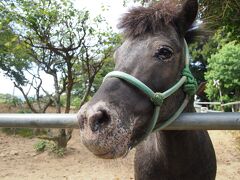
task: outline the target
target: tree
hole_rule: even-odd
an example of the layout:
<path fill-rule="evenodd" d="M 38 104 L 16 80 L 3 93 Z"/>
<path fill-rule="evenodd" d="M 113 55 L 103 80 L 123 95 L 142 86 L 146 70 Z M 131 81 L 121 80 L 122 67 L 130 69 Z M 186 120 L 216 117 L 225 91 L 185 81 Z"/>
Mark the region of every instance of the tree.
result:
<path fill-rule="evenodd" d="M 240 14 L 240 5 L 239 1 L 235 0 L 200 0 L 200 6 L 201 18 L 205 20 L 208 24 L 208 27 L 215 30 L 224 28 L 224 31 L 227 36 L 227 33 L 230 39 L 231 37 L 231 40 L 235 40 L 240 41 L 240 35 L 239 37 L 240 31 L 240 27 L 239 29 L 240 22 L 240 18 L 239 20 Z"/>
<path fill-rule="evenodd" d="M 27 51 L 28 50 L 23 47 L 23 43 L 19 38 L 8 25 L 7 23 L 3 22 L 1 22 L 0 27 L 0 66 L 6 76 L 10 77 L 10 79 L 14 80 L 19 82 L 19 84 L 23 85 L 25 84 L 27 80 L 24 75 L 22 71 L 22 69 L 28 68 L 29 67 L 29 63 L 25 60 L 29 58 Z M 0 17 L 1 19 L 1 14 Z"/>
<path fill-rule="evenodd" d="M 239 100 L 240 96 L 240 81 L 239 77 L 240 71 L 240 65 L 239 61 L 240 53 L 240 45 L 233 41 L 224 45 L 217 53 L 211 56 L 208 60 L 208 70 L 205 75 L 205 77 L 207 81 L 207 85 L 206 92 L 210 100 L 218 101 L 222 101 L 226 102 Z M 221 98 L 219 94 L 220 90 L 222 94 Z"/>

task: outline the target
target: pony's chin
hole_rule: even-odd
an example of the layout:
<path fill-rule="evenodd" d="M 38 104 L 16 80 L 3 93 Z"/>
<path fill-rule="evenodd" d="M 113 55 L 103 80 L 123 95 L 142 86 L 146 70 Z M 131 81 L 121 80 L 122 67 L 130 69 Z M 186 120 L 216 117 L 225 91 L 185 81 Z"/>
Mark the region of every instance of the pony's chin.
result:
<path fill-rule="evenodd" d="M 85 141 L 83 141 L 83 143 L 88 150 L 94 155 L 100 158 L 105 159 L 114 159 L 122 157 L 126 155 L 127 153 L 125 152 L 128 152 L 126 147 L 121 146 L 117 145 L 111 147 L 105 148 L 98 146 L 93 146 L 92 144 Z"/>
<path fill-rule="evenodd" d="M 105 159 L 114 159 L 118 158 L 125 157 L 127 153 L 126 152 L 128 151 L 120 151 L 112 150 L 114 151 L 110 151 L 105 153 L 97 154 L 93 153 L 94 155 L 100 158 Z"/>
<path fill-rule="evenodd" d="M 113 159 L 118 158 L 115 153 L 109 152 L 108 153 L 102 154 L 93 154 L 96 156 L 103 159 Z"/>
<path fill-rule="evenodd" d="M 119 147 L 117 144 L 114 148 L 104 152 L 102 151 L 101 153 L 99 152 L 90 151 L 96 156 L 103 159 L 112 159 L 123 158 L 127 156 L 130 150 L 129 148 L 125 147 Z"/>

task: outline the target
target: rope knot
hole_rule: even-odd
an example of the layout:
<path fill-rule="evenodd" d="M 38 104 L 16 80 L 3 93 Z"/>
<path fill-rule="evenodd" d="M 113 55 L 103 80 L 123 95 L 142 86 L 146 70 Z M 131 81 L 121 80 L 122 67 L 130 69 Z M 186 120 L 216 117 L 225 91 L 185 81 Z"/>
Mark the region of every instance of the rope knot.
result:
<path fill-rule="evenodd" d="M 193 76 L 188 66 L 184 68 L 182 74 L 184 76 L 187 78 L 186 82 L 184 84 L 183 90 L 190 96 L 194 95 L 196 93 L 198 85 L 197 86 L 197 82 L 196 80 Z"/>
<path fill-rule="evenodd" d="M 152 103 L 153 102 L 155 106 L 161 106 L 163 102 L 164 98 L 162 94 L 163 93 L 154 93 L 154 95 L 151 99 Z"/>

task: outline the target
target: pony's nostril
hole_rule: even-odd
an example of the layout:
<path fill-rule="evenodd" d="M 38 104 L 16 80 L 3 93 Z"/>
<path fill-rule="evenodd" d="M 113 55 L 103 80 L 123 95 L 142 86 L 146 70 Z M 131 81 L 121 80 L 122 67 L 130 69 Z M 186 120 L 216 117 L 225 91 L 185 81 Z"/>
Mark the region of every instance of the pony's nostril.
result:
<path fill-rule="evenodd" d="M 89 118 L 90 125 L 91 129 L 93 132 L 97 131 L 101 128 L 104 128 L 110 121 L 110 117 L 108 113 L 104 110 L 99 110 L 101 111 L 98 111 Z"/>

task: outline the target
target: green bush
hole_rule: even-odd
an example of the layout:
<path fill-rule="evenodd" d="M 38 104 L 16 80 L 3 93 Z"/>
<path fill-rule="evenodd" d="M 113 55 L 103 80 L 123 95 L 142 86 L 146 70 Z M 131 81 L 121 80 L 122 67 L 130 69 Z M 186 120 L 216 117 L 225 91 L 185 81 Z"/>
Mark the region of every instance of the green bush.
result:
<path fill-rule="evenodd" d="M 240 80 L 239 76 L 240 72 L 240 44 L 238 44 L 233 41 L 224 45 L 217 53 L 211 56 L 212 57 L 208 59 L 208 68 L 205 77 L 207 81 L 206 92 L 208 96 L 209 99 L 213 101 L 221 101 L 226 102 L 239 100 L 240 98 Z M 217 87 L 214 83 L 214 79 L 219 81 L 219 85 Z M 222 94 L 222 95 L 221 99 L 220 97 L 220 90 Z"/>
<path fill-rule="evenodd" d="M 48 151 L 52 153 L 58 157 L 63 157 L 65 154 L 66 150 L 67 149 L 58 147 L 54 141 L 45 140 L 42 140 L 38 141 L 38 142 L 34 144 L 34 149 L 38 152 L 43 152 L 47 150 Z"/>
<path fill-rule="evenodd" d="M 45 149 L 47 145 L 48 141 L 42 140 L 40 141 L 39 141 L 35 144 L 34 145 L 34 149 L 38 152 L 43 152 Z"/>

